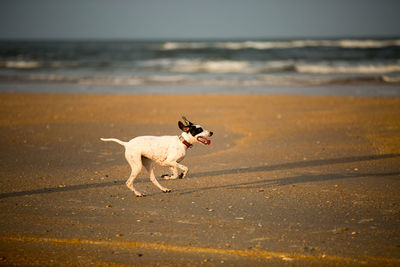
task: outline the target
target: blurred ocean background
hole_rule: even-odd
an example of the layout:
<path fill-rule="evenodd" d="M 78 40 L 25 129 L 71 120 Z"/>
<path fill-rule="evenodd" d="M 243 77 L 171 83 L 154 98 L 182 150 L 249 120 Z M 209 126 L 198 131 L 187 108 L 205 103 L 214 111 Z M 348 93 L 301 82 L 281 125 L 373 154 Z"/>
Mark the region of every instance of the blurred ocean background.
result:
<path fill-rule="evenodd" d="M 205 86 L 223 89 L 229 93 L 229 88 L 240 87 L 240 92 L 245 93 L 248 88 L 307 86 L 378 84 L 400 85 L 400 38 L 386 38 L 384 39 L 311 39 L 289 40 L 259 40 L 247 41 L 235 40 L 213 41 L 36 41 L 0 41 L 0 83 L 36 84 L 56 84 L 83 85 L 100 86 L 109 88 L 107 92 L 112 93 L 116 86 L 130 88 L 152 86 L 170 86 L 185 85 L 188 90 L 195 90 L 196 86 Z M 181 86 L 180 93 L 185 93 Z"/>

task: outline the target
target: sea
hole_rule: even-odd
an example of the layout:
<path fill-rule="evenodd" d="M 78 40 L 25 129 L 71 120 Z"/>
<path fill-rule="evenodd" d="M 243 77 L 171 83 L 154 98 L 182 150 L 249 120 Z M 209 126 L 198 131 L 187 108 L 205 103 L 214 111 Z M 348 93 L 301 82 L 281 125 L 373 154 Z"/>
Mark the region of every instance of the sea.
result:
<path fill-rule="evenodd" d="M 146 41 L 119 40 L 101 41 L 85 40 L 75 41 L 0 41 L 0 92 L 39 92 L 120 93 L 161 94 L 177 93 L 182 94 L 225 93 L 244 94 L 249 93 L 296 94 L 327 94 L 400 96 L 400 38 L 339 38 L 333 39 L 240 40 L 156 40 Z"/>

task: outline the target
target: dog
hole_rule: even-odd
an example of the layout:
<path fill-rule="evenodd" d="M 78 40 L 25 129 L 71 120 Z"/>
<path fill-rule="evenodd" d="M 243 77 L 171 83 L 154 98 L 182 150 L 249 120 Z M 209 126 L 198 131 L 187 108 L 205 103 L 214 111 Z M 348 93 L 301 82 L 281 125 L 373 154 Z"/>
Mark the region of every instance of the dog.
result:
<path fill-rule="evenodd" d="M 152 183 L 165 193 L 171 192 L 171 190 L 162 186 L 156 179 L 153 168 L 154 163 L 164 166 L 170 167 L 172 171 L 172 175 L 162 175 L 166 179 L 174 179 L 186 177 L 188 171 L 187 167 L 179 163 L 185 157 L 187 149 L 192 147 L 194 143 L 198 142 L 207 145 L 211 145 L 211 140 L 207 139 L 213 135 L 213 132 L 204 129 L 202 126 L 194 124 L 183 117 L 184 123 L 178 120 L 178 126 L 182 131 L 181 136 L 142 136 L 136 137 L 128 142 L 124 142 L 114 138 L 101 138 L 102 141 L 113 141 L 125 147 L 125 157 L 131 168 L 131 174 L 129 178 L 126 182 L 127 187 L 138 197 L 146 196 L 134 188 L 133 183 L 135 179 L 140 172 L 143 165 L 148 172 Z M 178 169 L 182 170 L 182 174 L 178 175 Z"/>

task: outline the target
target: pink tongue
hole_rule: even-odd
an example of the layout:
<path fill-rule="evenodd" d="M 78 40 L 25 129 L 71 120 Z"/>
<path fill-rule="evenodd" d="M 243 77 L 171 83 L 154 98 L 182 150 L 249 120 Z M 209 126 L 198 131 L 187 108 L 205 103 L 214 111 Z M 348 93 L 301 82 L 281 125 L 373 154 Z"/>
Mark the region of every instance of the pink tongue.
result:
<path fill-rule="evenodd" d="M 208 140 L 208 145 L 211 145 L 212 141 L 210 140 Z"/>

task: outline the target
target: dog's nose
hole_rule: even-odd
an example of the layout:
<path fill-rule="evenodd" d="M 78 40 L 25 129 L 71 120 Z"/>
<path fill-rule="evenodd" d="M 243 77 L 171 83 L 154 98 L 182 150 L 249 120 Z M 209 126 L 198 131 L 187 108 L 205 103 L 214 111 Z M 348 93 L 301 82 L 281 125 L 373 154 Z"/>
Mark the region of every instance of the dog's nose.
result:
<path fill-rule="evenodd" d="M 210 136 L 214 135 L 213 134 L 213 132 L 210 132 Z"/>

